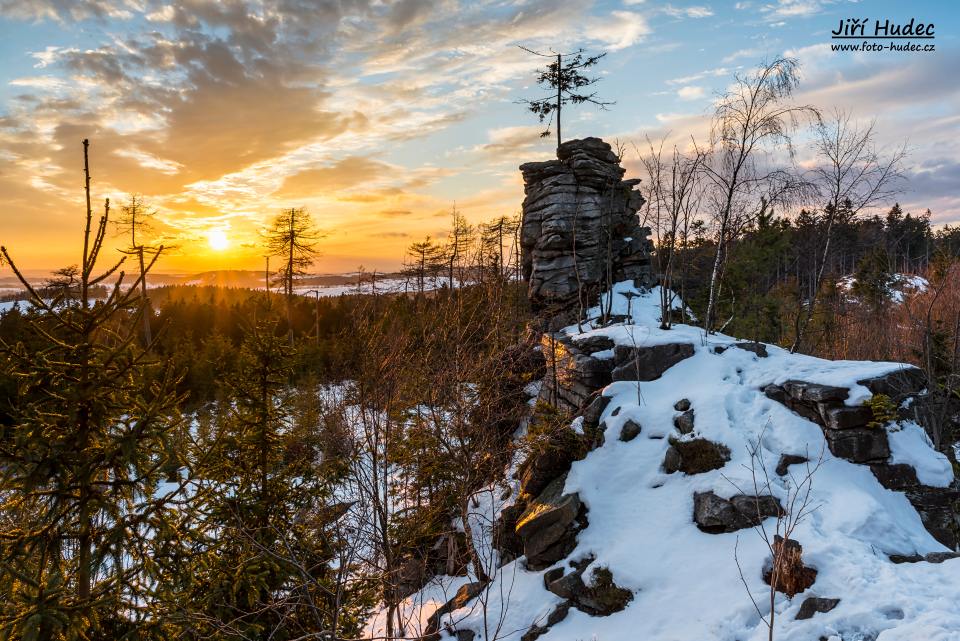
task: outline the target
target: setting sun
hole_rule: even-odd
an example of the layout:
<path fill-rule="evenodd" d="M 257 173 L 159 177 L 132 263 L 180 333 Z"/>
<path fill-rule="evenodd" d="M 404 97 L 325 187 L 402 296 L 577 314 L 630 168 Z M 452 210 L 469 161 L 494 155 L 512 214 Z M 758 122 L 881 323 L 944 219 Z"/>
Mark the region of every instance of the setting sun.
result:
<path fill-rule="evenodd" d="M 229 238 L 227 236 L 225 231 L 217 229 L 213 230 L 210 230 L 207 234 L 208 243 L 211 249 L 218 251 L 222 251 L 228 249 L 230 244 Z"/>

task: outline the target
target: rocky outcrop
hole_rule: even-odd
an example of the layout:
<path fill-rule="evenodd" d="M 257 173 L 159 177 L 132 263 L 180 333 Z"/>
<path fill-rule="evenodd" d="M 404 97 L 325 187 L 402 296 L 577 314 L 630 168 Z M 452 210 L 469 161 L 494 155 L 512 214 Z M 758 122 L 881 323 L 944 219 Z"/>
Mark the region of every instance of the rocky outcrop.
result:
<path fill-rule="evenodd" d="M 807 597 L 802 604 L 795 618 L 797 620 L 804 620 L 812 618 L 817 613 L 824 613 L 832 611 L 840 602 L 840 598 L 831 598 Z"/>
<path fill-rule="evenodd" d="M 960 489 L 925 486 L 919 482 L 915 470 L 909 465 L 887 463 L 891 453 L 886 429 L 881 425 L 877 425 L 870 406 L 845 406 L 850 391 L 845 388 L 792 380 L 779 385 L 768 385 L 763 389 L 766 395 L 821 426 L 832 454 L 858 464 L 868 464 L 875 477 L 887 489 L 903 492 L 919 514 L 926 529 L 939 541 L 952 549 L 960 549 L 960 515 L 957 508 L 960 503 Z M 876 395 L 888 396 L 897 406 L 907 397 L 914 397 L 922 391 L 925 380 L 921 371 L 913 367 L 905 367 L 885 375 L 857 381 Z"/>
<path fill-rule="evenodd" d="M 907 366 L 897 370 L 881 376 L 860 380 L 858 384 L 866 386 L 874 395 L 881 394 L 887 396 L 897 404 L 906 397 L 916 394 L 924 389 L 926 382 L 926 376 L 918 367 Z"/>
<path fill-rule="evenodd" d="M 884 461 L 891 455 L 885 429 L 870 425 L 874 415 L 868 406 L 848 406 L 843 403 L 849 397 L 849 389 L 794 380 L 789 380 L 780 385 L 769 385 L 764 388 L 766 396 L 783 404 L 795 412 L 821 426 L 832 454 L 855 463 L 875 463 Z"/>
<path fill-rule="evenodd" d="M 576 544 L 576 534 L 585 524 L 585 514 L 586 510 L 577 493 L 563 494 L 566 474 L 552 481 L 543 492 L 529 503 L 523 514 L 518 518 L 515 530 L 523 546 L 523 551 L 527 558 L 527 567 L 531 570 L 543 569 L 564 558 L 572 551 Z"/>
<path fill-rule="evenodd" d="M 620 441 L 627 442 L 631 441 L 641 433 L 642 428 L 639 424 L 632 420 L 628 419 L 624 423 L 621 428 L 619 439 Z"/>
<path fill-rule="evenodd" d="M 613 358 L 599 358 L 579 349 L 583 341 L 575 343 L 562 333 L 542 335 L 541 346 L 546 362 L 546 373 L 540 393 L 540 399 L 549 403 L 561 411 L 574 412 L 582 411 L 594 398 L 596 393 L 612 381 L 611 374 L 615 365 Z"/>
<path fill-rule="evenodd" d="M 439 633 L 441 620 L 443 616 L 464 607 L 481 593 L 486 584 L 479 582 L 472 582 L 462 585 L 453 598 L 437 609 L 427 620 L 427 626 L 424 632 L 423 638 L 427 641 L 439 641 L 440 637 Z M 451 630 L 453 634 L 457 633 Z"/>
<path fill-rule="evenodd" d="M 565 600 L 565 605 L 573 607 L 592 616 L 607 616 L 624 609 L 634 596 L 630 591 L 616 585 L 612 574 L 608 568 L 594 568 L 588 585 L 582 578 L 583 568 L 574 568 L 573 572 L 565 573 L 565 568 L 559 567 L 544 573 L 544 583 L 547 590 Z"/>
<path fill-rule="evenodd" d="M 588 421 L 596 421 L 609 400 L 598 396 L 598 392 L 613 381 L 651 381 L 659 378 L 674 365 L 694 355 L 695 347 L 688 343 L 676 343 L 646 346 L 617 345 L 610 350 L 613 343 L 604 337 L 590 337 L 586 339 L 574 340 L 561 332 L 544 334 L 541 340 L 541 349 L 545 355 L 546 373 L 540 395 L 541 399 L 564 411 L 575 412 L 586 412 L 590 403 L 598 403 L 591 413 L 584 413 Z"/>
<path fill-rule="evenodd" d="M 783 508 L 775 498 L 769 495 L 758 496 L 738 495 L 725 499 L 712 492 L 699 492 L 694 495 L 694 520 L 701 531 L 712 534 L 728 533 L 759 525 L 765 518 L 783 515 Z"/>
<path fill-rule="evenodd" d="M 682 439 L 671 440 L 671 445 L 667 450 L 662 467 L 666 473 L 682 472 L 689 475 L 703 473 L 722 468 L 730 458 L 730 450 L 726 446 L 701 438 L 680 440 Z"/>
<path fill-rule="evenodd" d="M 694 352 L 693 345 L 686 343 L 675 343 L 641 347 L 618 345 L 614 350 L 614 367 L 611 373 L 612 381 L 650 381 L 658 379 L 669 369 L 681 361 L 692 356 Z"/>
<path fill-rule="evenodd" d="M 636 213 L 644 201 L 636 187 L 640 179 L 623 180 L 625 171 L 609 145 L 597 138 L 568 141 L 559 146 L 556 160 L 526 163 L 520 167 L 525 185 L 521 239 L 523 274 L 529 285 L 529 298 L 535 309 L 569 306 L 582 296 L 585 302 L 592 302 L 606 283 L 633 279 L 644 285 L 651 284 L 649 228 L 641 227 Z"/>

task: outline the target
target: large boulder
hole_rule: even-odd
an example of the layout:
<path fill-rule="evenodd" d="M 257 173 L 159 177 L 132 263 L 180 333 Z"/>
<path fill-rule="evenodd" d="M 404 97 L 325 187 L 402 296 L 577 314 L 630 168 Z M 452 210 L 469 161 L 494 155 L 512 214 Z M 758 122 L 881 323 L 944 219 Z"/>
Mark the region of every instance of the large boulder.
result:
<path fill-rule="evenodd" d="M 565 575 L 562 567 L 547 572 L 544 576 L 545 587 L 554 594 L 565 600 L 570 605 L 592 616 L 607 616 L 624 609 L 633 597 L 632 592 L 617 585 L 610 570 L 604 567 L 593 568 L 588 585 L 582 578 L 583 569 L 578 569 Z"/>
<path fill-rule="evenodd" d="M 688 343 L 674 343 L 642 347 L 636 347 L 628 345 L 618 345 L 614 350 L 614 367 L 611 375 L 612 381 L 651 381 L 659 378 L 669 369 L 681 361 L 694 355 L 694 346 Z"/>
<path fill-rule="evenodd" d="M 885 461 L 891 455 L 886 431 L 882 427 L 872 428 L 863 427 L 851 429 L 825 429 L 824 433 L 831 452 L 836 456 L 859 464 L 873 463 Z"/>
<path fill-rule="evenodd" d="M 769 495 L 755 496 L 737 495 L 725 500 L 711 491 L 694 493 L 694 520 L 701 531 L 712 534 L 727 533 L 759 525 L 764 519 L 781 515 L 783 510 L 779 502 L 773 497 Z"/>
<path fill-rule="evenodd" d="M 611 382 L 611 372 L 614 366 L 614 360 L 594 357 L 580 350 L 570 337 L 558 332 L 544 334 L 541 339 L 541 349 L 545 355 L 546 371 L 540 393 L 540 399 L 563 411 L 574 413 L 582 411 L 596 398 L 597 392 Z"/>
<path fill-rule="evenodd" d="M 730 450 L 724 445 L 700 438 L 672 440 L 664 459 L 663 468 L 666 473 L 682 472 L 689 475 L 702 473 L 722 468 L 730 458 Z"/>
<path fill-rule="evenodd" d="M 515 530 L 520 517 L 525 510 L 525 506 L 514 504 L 504 508 L 493 526 L 493 543 L 500 553 L 502 562 L 507 563 L 523 554 L 523 543 Z"/>
<path fill-rule="evenodd" d="M 905 490 L 907 498 L 917 511 L 925 527 L 933 537 L 952 550 L 960 550 L 960 490 L 953 488 L 944 488 L 920 486 Z"/>
<path fill-rule="evenodd" d="M 445 615 L 464 607 L 481 593 L 486 584 L 481 582 L 471 582 L 460 587 L 454 597 L 436 610 L 428 619 L 423 638 L 429 641 L 439 641 L 440 637 L 438 633 L 440 629 L 441 618 Z"/>
<path fill-rule="evenodd" d="M 898 403 L 901 399 L 921 392 L 926 384 L 926 377 L 921 369 L 913 366 L 906 366 L 884 375 L 856 381 L 861 385 L 865 385 L 875 396 L 881 394 L 889 397 Z"/>
<path fill-rule="evenodd" d="M 644 285 L 652 284 L 650 229 L 641 226 L 636 213 L 644 201 L 636 187 L 638 180 L 623 180 L 625 170 L 609 145 L 596 137 L 564 142 L 559 148 L 556 160 L 526 163 L 520 167 L 524 182 L 523 219 L 520 238 L 523 275 L 528 282 L 528 294 L 534 308 L 569 307 L 580 297 L 587 303 L 592 302 L 610 275 L 614 282 L 632 279 Z"/>
<path fill-rule="evenodd" d="M 840 602 L 840 598 L 831 598 L 807 597 L 802 604 L 795 618 L 797 620 L 804 620 L 812 618 L 817 613 L 825 613 L 834 609 Z"/>
<path fill-rule="evenodd" d="M 566 475 L 556 479 L 547 486 L 542 493 L 529 503 L 528 507 L 518 519 L 515 530 L 523 545 L 523 551 L 527 558 L 527 567 L 532 570 L 542 569 L 565 557 L 576 546 L 576 534 L 582 526 L 585 509 L 577 493 L 563 494 Z"/>
<path fill-rule="evenodd" d="M 563 446 L 559 439 L 552 439 L 550 443 L 542 450 L 532 452 L 520 467 L 518 471 L 521 493 L 524 495 L 537 496 L 554 480 L 563 475 L 569 470 L 571 465 L 578 457 L 579 453 L 572 448 Z"/>

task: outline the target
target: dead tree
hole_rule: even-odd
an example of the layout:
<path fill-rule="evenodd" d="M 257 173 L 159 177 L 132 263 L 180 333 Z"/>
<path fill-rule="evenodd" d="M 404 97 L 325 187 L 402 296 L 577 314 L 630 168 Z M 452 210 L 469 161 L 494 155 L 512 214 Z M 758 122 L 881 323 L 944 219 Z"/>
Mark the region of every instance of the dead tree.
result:
<path fill-rule="evenodd" d="M 140 273 L 140 300 L 145 345 L 152 342 L 149 305 L 145 268 L 145 253 L 156 252 L 156 249 L 145 244 L 143 238 L 152 228 L 151 222 L 157 211 L 148 207 L 144 202 L 142 196 L 133 193 L 125 205 L 121 206 L 121 213 L 114 222 L 118 233 L 129 236 L 129 245 L 121 252 L 137 256 Z"/>

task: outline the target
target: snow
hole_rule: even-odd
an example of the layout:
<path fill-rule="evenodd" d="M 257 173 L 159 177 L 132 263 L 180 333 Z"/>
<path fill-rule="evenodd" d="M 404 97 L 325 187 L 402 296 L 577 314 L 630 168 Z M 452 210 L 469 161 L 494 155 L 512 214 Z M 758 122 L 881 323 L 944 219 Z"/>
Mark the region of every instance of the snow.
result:
<path fill-rule="evenodd" d="M 793 466 L 785 479 L 773 473 L 782 452 L 824 459 L 812 480 L 811 502 L 816 508 L 792 534 L 803 545 L 805 562 L 820 571 L 813 587 L 791 599 L 777 593 L 775 635 L 779 641 L 807 641 L 811 639 L 898 641 L 922 639 L 960 641 L 960 558 L 937 564 L 892 564 L 888 554 L 924 554 L 947 549 L 928 533 L 903 493 L 883 489 L 867 467 L 831 456 L 819 427 L 763 395 L 762 386 L 794 379 L 851 388 L 848 404 L 861 404 L 871 393 L 855 381 L 896 371 L 902 364 L 824 360 L 768 346 L 767 359 L 734 347 L 717 354 L 713 347 L 737 342 L 732 336 L 705 335 L 702 329 L 678 324 L 668 331 L 659 329 L 659 290 L 642 293 L 623 283 L 615 287 L 613 312 L 626 315 L 628 292 L 639 296 L 631 301 L 631 323 L 599 329 L 594 321 L 583 324 L 584 335 L 606 334 L 618 344 L 652 345 L 681 342 L 694 344 L 695 353 L 652 382 L 614 382 L 602 392 L 611 399 L 602 418 L 607 425 L 605 443 L 571 468 L 564 491 L 577 492 L 588 507 L 589 526 L 579 533 L 577 547 L 562 564 L 594 555 L 591 567 L 609 567 L 617 584 L 635 593 L 627 609 L 607 617 L 591 617 L 575 609 L 539 639 L 545 641 L 644 639 L 662 641 L 760 641 L 769 635 L 742 583 L 734 556 L 735 548 L 746 582 L 764 616 L 769 614 L 769 590 L 760 575 L 770 553 L 758 533 L 750 529 L 719 535 L 702 533 L 692 521 L 694 492 L 710 490 L 727 497 L 740 492 L 754 493 L 749 448 L 759 442 L 759 460 L 769 475 L 772 493 L 783 501 L 804 475 L 804 465 Z M 561 600 L 544 589 L 542 573 L 525 570 L 522 559 L 504 565 L 488 588 L 490 595 L 509 594 L 509 598 L 488 598 L 486 609 L 474 603 L 444 620 L 477 632 L 477 641 L 491 641 L 495 637 L 483 634 L 483 618 L 503 619 L 498 639 L 518 640 L 534 622 L 544 620 Z M 723 469 L 692 476 L 662 473 L 661 465 L 673 431 L 674 402 L 687 397 L 695 411 L 696 433 L 730 448 L 731 460 Z M 933 451 L 921 427 L 911 422 L 889 427 L 892 461 L 913 465 L 922 483 L 935 486 L 949 485 L 954 477 L 947 458 Z M 835 609 L 802 622 L 793 620 L 804 598 L 815 595 L 842 599 Z M 492 498 L 479 503 L 477 525 L 487 523 L 504 502 Z M 618 441 L 619 429 L 628 418 L 642 425 L 641 435 L 629 442 Z M 456 588 L 452 578 L 439 578 L 451 595 Z M 406 607 L 418 608 L 423 598 L 414 596 Z M 574 325 L 563 330 L 572 337 L 579 332 Z M 514 496 L 518 483 L 507 475 Z M 600 308 L 594 308 L 587 317 L 599 317 Z"/>
<path fill-rule="evenodd" d="M 888 438 L 892 453 L 891 463 L 907 463 L 916 469 L 918 479 L 922 484 L 935 487 L 947 487 L 954 479 L 951 463 L 945 455 L 934 450 L 931 441 L 922 427 L 913 422 L 904 422 L 901 429 L 889 432 Z"/>
<path fill-rule="evenodd" d="M 887 294 L 890 301 L 896 304 L 902 304 L 907 297 L 926 292 L 929 287 L 929 282 L 921 276 L 914 274 L 895 273 L 891 275 L 891 279 L 888 288 Z M 840 289 L 847 293 L 851 292 L 858 279 L 853 276 L 846 276 L 838 280 L 837 284 Z M 849 300 L 855 302 L 857 298 L 850 296 Z"/>
<path fill-rule="evenodd" d="M 0 301 L 0 314 L 6 313 L 12 309 L 16 306 L 19 306 L 21 309 L 30 304 L 24 301 Z"/>
<path fill-rule="evenodd" d="M 343 295 L 362 294 L 392 294 L 419 291 L 419 286 L 415 278 L 385 278 L 376 280 L 374 284 L 365 279 L 361 285 L 353 284 L 330 286 L 295 286 L 294 291 L 298 294 L 308 296 L 316 296 L 315 292 L 319 291 L 319 297 L 334 297 Z M 432 291 L 448 286 L 450 279 L 445 277 L 427 277 L 424 282 L 423 291 Z"/>

